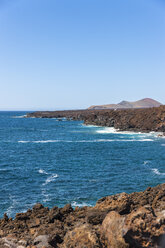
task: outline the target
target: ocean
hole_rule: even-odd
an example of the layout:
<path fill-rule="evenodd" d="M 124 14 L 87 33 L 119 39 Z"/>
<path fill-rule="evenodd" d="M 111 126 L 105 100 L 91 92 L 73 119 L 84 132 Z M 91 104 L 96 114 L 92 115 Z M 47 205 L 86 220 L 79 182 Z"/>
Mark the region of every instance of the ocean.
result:
<path fill-rule="evenodd" d="M 32 207 L 35 203 L 39 202 L 49 207 L 57 206 L 61 207 L 70 202 L 73 207 L 78 206 L 93 206 L 98 199 L 105 196 L 123 192 L 129 193 L 144 190 L 149 186 L 153 186 L 165 182 L 165 138 L 160 137 L 155 133 L 142 133 L 118 132 L 113 128 L 93 126 L 86 126 L 80 121 L 69 121 L 65 119 L 53 119 L 22 118 L 28 112 L 0 112 L 0 218 L 6 212 L 9 217 L 14 217 L 17 212 L 23 212 Z"/>

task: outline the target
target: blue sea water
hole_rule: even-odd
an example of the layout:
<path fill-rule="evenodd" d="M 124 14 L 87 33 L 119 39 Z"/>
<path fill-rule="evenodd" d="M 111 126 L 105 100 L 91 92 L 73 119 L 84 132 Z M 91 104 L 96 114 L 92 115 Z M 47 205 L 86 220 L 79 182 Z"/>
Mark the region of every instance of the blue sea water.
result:
<path fill-rule="evenodd" d="M 86 126 L 80 121 L 72 121 L 53 119 L 21 118 L 26 112 L 0 112 L 0 218 L 5 211 L 9 216 L 14 217 L 17 212 L 22 212 L 33 206 L 36 202 L 40 202 L 49 207 L 57 206 L 61 207 L 70 202 L 74 206 L 94 205 L 98 199 L 105 196 L 122 192 L 130 192 L 143 190 L 149 186 L 154 186 L 165 181 L 165 139 L 154 133 L 145 134 L 140 133 L 117 132 L 112 128 L 92 126 Z"/>

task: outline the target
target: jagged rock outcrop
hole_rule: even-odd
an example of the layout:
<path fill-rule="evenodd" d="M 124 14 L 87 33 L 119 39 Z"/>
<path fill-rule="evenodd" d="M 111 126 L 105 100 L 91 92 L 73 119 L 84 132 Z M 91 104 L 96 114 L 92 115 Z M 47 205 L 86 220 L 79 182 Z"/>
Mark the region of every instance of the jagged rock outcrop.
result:
<path fill-rule="evenodd" d="M 54 247 L 59 248 L 98 248 L 145 248 L 143 247 L 161 248 L 165 247 L 165 183 L 152 188 L 150 187 L 143 192 L 137 192 L 129 194 L 123 193 L 105 197 L 99 200 L 94 207 L 76 207 L 74 210 L 69 203 L 62 208 L 54 207 L 50 209 L 38 203 L 31 209 L 30 209 L 25 213 L 18 213 L 14 219 L 9 218 L 5 213 L 4 218 L 0 220 L 0 248 L 22 248 L 26 247 L 33 248 L 50 248 Z"/>

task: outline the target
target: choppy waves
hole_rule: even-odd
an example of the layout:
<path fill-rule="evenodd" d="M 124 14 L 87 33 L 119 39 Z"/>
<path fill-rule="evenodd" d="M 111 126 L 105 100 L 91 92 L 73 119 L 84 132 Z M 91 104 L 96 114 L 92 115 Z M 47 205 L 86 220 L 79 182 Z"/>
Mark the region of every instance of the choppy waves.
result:
<path fill-rule="evenodd" d="M 12 118 L 13 115 L 18 116 L 25 113 L 16 113 L 12 113 L 1 116 L 0 135 L 0 153 L 1 157 L 0 170 L 0 178 L 1 196 L 0 204 L 1 216 L 5 211 L 11 218 L 18 212 L 26 210 L 38 201 L 51 208 L 55 205 L 62 207 L 67 203 L 71 203 L 73 207 L 79 206 L 79 207 L 95 205 L 97 199 L 123 191 L 128 193 L 145 189 L 146 185 L 151 186 L 159 183 L 163 183 L 165 178 L 165 169 L 164 165 L 165 157 L 164 148 L 165 144 L 165 140 L 156 133 L 145 133 L 123 132 L 116 130 L 113 128 L 93 126 L 83 126 L 81 121 L 66 121 L 62 122 L 50 119 Z"/>

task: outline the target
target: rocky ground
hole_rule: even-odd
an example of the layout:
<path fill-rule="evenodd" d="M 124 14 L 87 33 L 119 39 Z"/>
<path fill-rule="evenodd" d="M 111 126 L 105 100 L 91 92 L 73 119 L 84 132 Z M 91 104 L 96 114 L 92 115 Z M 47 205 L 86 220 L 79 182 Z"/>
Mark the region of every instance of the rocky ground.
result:
<path fill-rule="evenodd" d="M 161 132 L 165 132 L 165 105 L 161 105 L 163 106 L 158 107 L 143 109 L 119 109 L 113 110 L 109 109 L 105 110 L 89 110 L 55 111 L 44 111 L 27 114 L 27 117 L 46 118 L 61 118 L 66 117 L 67 119 L 78 120 L 83 120 L 85 124 L 112 127 L 124 131 L 135 131 L 148 132 L 152 131 Z"/>
<path fill-rule="evenodd" d="M 50 209 L 40 204 L 36 204 L 32 209 L 30 209 L 25 213 L 18 213 L 14 219 L 10 218 L 5 214 L 3 219 L 0 220 L 0 248 L 22 248 L 26 247 L 33 248 L 49 248 L 53 247 L 60 248 L 114 248 L 132 248 L 157 247 L 161 248 L 165 247 L 165 183 L 152 188 L 150 187 L 143 192 L 129 194 L 123 193 L 105 197 L 99 200 L 94 207 L 77 207 L 73 209 L 70 204 L 67 205 L 62 208 L 54 207 Z"/>

